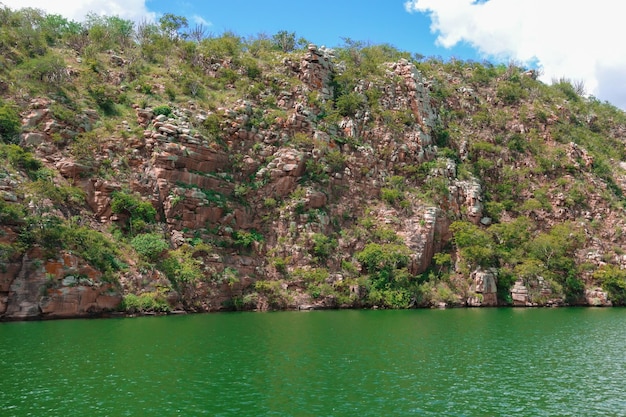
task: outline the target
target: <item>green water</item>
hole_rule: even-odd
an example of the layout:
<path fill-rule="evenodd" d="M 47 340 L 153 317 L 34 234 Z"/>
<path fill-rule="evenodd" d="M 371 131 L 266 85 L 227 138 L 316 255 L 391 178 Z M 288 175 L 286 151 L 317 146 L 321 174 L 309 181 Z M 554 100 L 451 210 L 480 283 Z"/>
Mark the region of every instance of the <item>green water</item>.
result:
<path fill-rule="evenodd" d="M 340 311 L 218 314 L 125 319 L 77 320 L 0 324 L 0 416 L 403 416 L 407 415 L 444 416 L 626 416 L 626 309 L 562 309 L 479 309 L 384 311 Z"/>

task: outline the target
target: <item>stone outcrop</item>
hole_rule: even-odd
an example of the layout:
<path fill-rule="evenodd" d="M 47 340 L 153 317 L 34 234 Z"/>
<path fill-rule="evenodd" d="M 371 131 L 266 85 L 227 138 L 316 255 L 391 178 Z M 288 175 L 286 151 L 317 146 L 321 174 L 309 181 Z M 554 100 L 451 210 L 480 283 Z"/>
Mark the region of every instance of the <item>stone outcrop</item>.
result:
<path fill-rule="evenodd" d="M 521 279 L 516 280 L 510 292 L 513 303 L 514 306 L 525 307 L 548 306 L 555 306 L 564 305 L 564 299 L 559 295 L 554 293 L 549 284 L 541 276 L 526 282 Z"/>
<path fill-rule="evenodd" d="M 598 287 L 594 288 L 590 288 L 585 291 L 585 298 L 586 304 L 590 306 L 601 307 L 607 307 L 613 305 L 608 296 L 607 292 Z"/>
<path fill-rule="evenodd" d="M 422 274 L 431 264 L 433 255 L 441 250 L 443 245 L 449 240 L 450 236 L 449 228 L 450 222 L 439 208 L 435 207 L 427 207 L 420 212 L 418 217 L 411 217 L 407 218 L 403 227 L 399 232 L 412 253 L 411 258 L 411 263 L 409 270 L 414 274 Z"/>
<path fill-rule="evenodd" d="M 548 231 L 558 219 L 586 222 L 586 237 L 603 235 L 588 247 L 586 263 L 604 265 L 613 249 L 616 264 L 626 266 L 626 257 L 615 250 L 624 244 L 620 232 L 626 225 L 598 193 L 583 206 L 571 183 L 610 192 L 613 184 L 626 192 L 626 176 L 617 173 L 612 185 L 593 177 L 594 153 L 572 142 L 555 153 L 563 167 L 538 165 L 523 149 L 540 139 L 525 137 L 537 133 L 550 142 L 550 126 L 573 117 L 560 104 L 540 117 L 529 105 L 524 114 L 509 114 L 497 96 L 485 95 L 483 82 L 463 85 L 473 74 L 440 75 L 436 82 L 449 82 L 449 97 L 430 96 L 431 83 L 406 59 L 380 65 L 370 76 L 346 84 L 352 91 L 335 90 L 347 63 L 336 61 L 332 50 L 310 45 L 298 55 L 289 53 L 275 68 L 248 68 L 236 59 L 209 57 L 189 50 L 188 60 L 216 84 L 207 83 L 205 93 L 219 85 L 220 99 L 210 104 L 193 90 L 203 87 L 189 79 L 186 103 L 177 87 L 165 94 L 172 73 L 181 74 L 174 64 L 133 90 L 124 82 L 131 64 L 124 52 L 109 53 L 106 88 L 133 101 L 134 115 L 127 120 L 105 119 L 94 135 L 79 136 L 93 128 L 100 117 L 95 110 L 84 110 L 70 118 L 65 104 L 42 98 L 23 97 L 21 145 L 33 151 L 51 175 L 50 182 L 63 192 L 34 199 L 28 186 L 32 174 L 22 167 L 0 172 L 0 201 L 20 204 L 32 213 L 79 221 L 103 232 L 128 233 L 114 228 L 128 215 L 111 212 L 111 199 L 116 191 L 130 192 L 154 206 L 157 221 L 131 233 L 156 232 L 175 249 L 202 248 L 183 255 L 202 272 L 190 282 L 179 282 L 158 263 L 137 262 L 137 253 L 124 254 L 127 267 L 112 284 L 104 281 L 100 273 L 72 253 L 44 254 L 34 242 L 24 254 L 17 243 L 23 220 L 6 215 L 0 228 L 0 317 L 18 319 L 99 315 L 120 305 L 121 294 L 157 294 L 174 308 L 192 311 L 214 311 L 230 308 L 335 308 L 367 301 L 369 286 L 361 285 L 356 254 L 371 242 L 404 245 L 409 251 L 408 273 L 432 299 L 423 302 L 413 293 L 410 305 L 497 306 L 497 269 L 475 270 L 468 277 L 446 270 L 448 263 L 431 269 L 435 253 L 461 254 L 451 243 L 450 223 L 461 219 L 482 228 L 514 219 L 521 211 L 498 205 L 498 193 L 510 190 L 494 190 L 489 174 L 508 164 L 530 188 L 511 191 L 507 205 L 538 196 L 538 184 L 564 168 L 569 173 L 558 178 L 570 188 L 546 186 L 544 205 L 528 216 L 539 225 L 532 233 Z M 560 286 L 538 277 L 517 280 L 510 293 L 515 306 L 562 305 L 564 298 Z M 611 306 L 610 295 L 598 287 L 590 271 L 581 280 L 589 287 L 580 302 L 600 306 Z M 85 202 L 69 202 L 63 193 L 75 186 L 86 192 Z M 340 95 L 348 95 L 357 102 L 356 108 L 341 112 Z M 263 72 L 244 87 L 234 78 L 247 76 L 247 70 Z M 598 232 L 590 230 L 590 222 L 606 221 L 612 226 Z M 492 99 L 499 102 L 498 114 L 486 114 Z M 436 281 L 419 275 L 432 272 L 447 277 Z M 480 129 L 490 124 L 499 130 L 497 136 Z M 440 106 L 452 108 L 452 114 L 436 114 Z M 383 191 L 397 192 L 398 197 L 382 198 Z M 477 157 L 487 161 L 482 169 L 474 164 Z M 589 115 L 586 123 L 597 124 L 597 116 Z M 310 289 L 319 284 L 319 294 Z M 540 128 L 533 122 L 544 119 Z"/>
<path fill-rule="evenodd" d="M 102 281 L 102 274 L 71 253 L 59 253 L 57 259 L 52 259 L 42 262 L 42 254 L 36 250 L 26 253 L 17 264 L 12 264 L 0 278 L 0 295 L 5 294 L 0 305 L 0 317 L 15 319 L 58 318 L 93 316 L 114 310 L 118 307 L 122 299 L 119 290 L 109 283 Z"/>
<path fill-rule="evenodd" d="M 489 269 L 485 270 L 478 269 L 472 272 L 470 276 L 471 282 L 470 290 L 473 294 L 467 300 L 467 305 L 472 307 L 491 306 L 498 306 L 497 293 L 497 271 L 494 267 Z"/>

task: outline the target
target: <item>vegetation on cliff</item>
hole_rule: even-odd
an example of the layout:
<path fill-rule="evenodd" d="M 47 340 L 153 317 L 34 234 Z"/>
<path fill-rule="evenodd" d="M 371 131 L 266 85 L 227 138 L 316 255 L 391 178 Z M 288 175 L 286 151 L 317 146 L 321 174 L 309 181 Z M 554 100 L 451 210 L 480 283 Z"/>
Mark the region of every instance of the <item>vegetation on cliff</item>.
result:
<path fill-rule="evenodd" d="M 31 9 L 13 11 L 0 5 L 0 157 L 5 162 L 0 169 L 0 315 L 10 318 L 88 315 L 112 309 L 139 311 L 356 307 L 407 307 L 441 305 L 497 305 L 623 304 L 626 299 L 624 213 L 626 113 L 584 94 L 584 86 L 561 79 L 548 86 L 536 79 L 536 73 L 514 64 L 502 65 L 412 56 L 389 45 L 373 45 L 348 39 L 333 49 L 319 48 L 289 32 L 245 37 L 230 32 L 209 36 L 202 27 L 189 28 L 185 18 L 166 13 L 157 23 L 134 24 L 117 17 L 91 15 L 83 24 Z M 99 296 L 88 302 L 79 295 L 85 286 Z M 58 261 L 68 253 L 80 260 Z M 98 273 L 84 273 L 83 263 Z"/>

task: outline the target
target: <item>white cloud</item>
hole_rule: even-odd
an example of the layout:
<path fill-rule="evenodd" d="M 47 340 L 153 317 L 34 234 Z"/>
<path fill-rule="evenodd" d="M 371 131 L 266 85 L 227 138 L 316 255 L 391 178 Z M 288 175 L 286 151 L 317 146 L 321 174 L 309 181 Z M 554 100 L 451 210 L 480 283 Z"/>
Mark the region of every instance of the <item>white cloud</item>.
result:
<path fill-rule="evenodd" d="M 17 9 L 29 7 L 40 9 L 50 14 L 59 14 L 69 19 L 79 21 L 83 21 L 86 15 L 90 13 L 94 13 L 100 15 L 114 16 L 138 22 L 143 20 L 154 21 L 156 15 L 148 10 L 145 0 L 64 0 L 60 1 L 50 0 L 0 0 L 1 3 L 12 9 Z"/>
<path fill-rule="evenodd" d="M 546 82 L 563 77 L 584 82 L 588 93 L 626 109 L 626 82 L 618 75 L 626 73 L 626 54 L 621 52 L 620 42 L 626 35 L 626 26 L 623 22 L 621 3 L 614 0 L 575 1 L 571 0 L 491 0 L 484 1 L 467 0 L 411 0 L 404 3 L 407 12 L 418 12 L 428 14 L 431 20 L 431 31 L 437 35 L 437 44 L 449 48 L 461 42 L 469 43 L 487 58 L 509 59 L 528 64 L 534 62 L 543 70 L 542 80 Z"/>
<path fill-rule="evenodd" d="M 200 16 L 198 15 L 193 15 L 191 18 L 191 19 L 195 24 L 202 25 L 206 27 L 208 27 L 212 26 L 212 23 L 206 20 Z"/>

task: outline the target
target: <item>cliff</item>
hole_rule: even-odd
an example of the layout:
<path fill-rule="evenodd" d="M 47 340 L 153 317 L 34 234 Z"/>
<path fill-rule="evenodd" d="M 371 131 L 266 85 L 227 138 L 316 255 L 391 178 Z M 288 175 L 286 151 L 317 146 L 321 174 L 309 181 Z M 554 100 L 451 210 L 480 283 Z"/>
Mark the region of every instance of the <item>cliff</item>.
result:
<path fill-rule="evenodd" d="M 351 43 L 332 49 L 310 45 L 285 52 L 264 38 L 244 40 L 232 34 L 192 40 L 160 34 L 157 27 L 150 37 L 136 27 L 134 43 L 118 38 L 107 17 L 77 33 L 43 25 L 47 16 L 5 11 L 4 19 L 13 19 L 9 34 L 34 33 L 28 44 L 1 42 L 0 154 L 6 162 L 0 169 L 0 316 L 5 319 L 91 316 L 113 313 L 373 307 L 592 305 L 623 304 L 626 293 L 623 248 L 626 114 L 610 105 L 585 96 L 565 79 L 548 86 L 536 80 L 535 73 L 519 67 L 432 59 L 416 60 L 390 46 Z M 99 23 L 110 37 L 97 37 Z"/>

